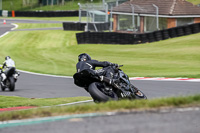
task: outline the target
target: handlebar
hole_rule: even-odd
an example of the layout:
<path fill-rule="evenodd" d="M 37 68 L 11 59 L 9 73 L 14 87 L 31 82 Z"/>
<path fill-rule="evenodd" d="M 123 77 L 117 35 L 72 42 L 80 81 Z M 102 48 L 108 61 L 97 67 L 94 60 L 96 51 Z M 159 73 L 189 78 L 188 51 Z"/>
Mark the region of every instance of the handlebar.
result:
<path fill-rule="evenodd" d="M 116 71 L 117 70 L 124 65 L 118 65 L 116 66 L 115 67 Z"/>

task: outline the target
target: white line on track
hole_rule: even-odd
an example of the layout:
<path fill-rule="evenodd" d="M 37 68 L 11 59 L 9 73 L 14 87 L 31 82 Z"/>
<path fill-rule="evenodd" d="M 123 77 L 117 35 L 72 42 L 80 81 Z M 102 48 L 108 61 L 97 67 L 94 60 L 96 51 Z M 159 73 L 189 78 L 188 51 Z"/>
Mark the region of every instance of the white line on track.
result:
<path fill-rule="evenodd" d="M 14 30 L 19 27 L 18 26 L 18 25 L 13 23 L 10 24 L 14 26 L 16 26 L 10 30 Z M 10 31 L 6 32 L 0 36 L 0 38 L 1 38 L 8 34 L 9 32 Z"/>
<path fill-rule="evenodd" d="M 10 24 L 16 26 L 10 30 L 14 30 L 18 28 L 18 25 L 14 23 L 12 23 Z"/>
<path fill-rule="evenodd" d="M 8 34 L 10 32 L 5 32 L 4 34 L 0 36 L 0 38 L 1 38 Z"/>
<path fill-rule="evenodd" d="M 85 100 L 85 101 L 71 102 L 72 103 L 61 104 L 49 106 L 45 106 L 32 108 L 24 109 L 17 110 L 13 110 L 13 111 L 17 111 L 28 110 L 38 109 L 43 108 L 58 107 L 65 106 L 73 105 L 85 103 L 93 102 L 93 100 Z"/>
<path fill-rule="evenodd" d="M 45 108 L 59 106 L 65 106 L 79 104 L 84 103 L 93 102 L 93 100 L 84 100 L 86 101 L 81 101 L 69 103 L 56 105 L 52 106 L 47 106 L 37 107 L 40 108 Z M 34 109 L 33 107 L 32 109 Z"/>
<path fill-rule="evenodd" d="M 47 74 L 43 74 L 31 72 L 20 70 L 17 71 L 22 72 L 24 73 L 36 75 L 41 76 L 46 76 L 60 78 L 72 78 L 74 77 L 68 76 L 60 76 Z"/>
<path fill-rule="evenodd" d="M 197 79 L 193 78 L 166 78 L 162 77 L 161 79 L 161 77 L 153 78 L 139 77 L 131 77 L 128 79 L 133 80 L 143 80 L 158 81 L 180 81 L 195 82 L 200 82 L 200 80 L 198 77 Z M 74 77 L 68 76 L 62 76 L 52 75 L 46 74 L 42 74 L 31 72 L 20 70 L 17 71 L 23 72 L 28 74 L 32 74 L 42 76 L 56 77 L 59 78 L 68 78 L 72 79 Z"/>

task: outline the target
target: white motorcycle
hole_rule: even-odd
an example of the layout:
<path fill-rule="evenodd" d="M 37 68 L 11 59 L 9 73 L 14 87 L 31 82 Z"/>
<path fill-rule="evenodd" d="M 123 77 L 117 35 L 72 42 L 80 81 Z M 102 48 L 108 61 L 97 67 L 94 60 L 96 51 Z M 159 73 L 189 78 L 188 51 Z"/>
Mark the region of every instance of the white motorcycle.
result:
<path fill-rule="evenodd" d="M 1 84 L 1 90 L 4 91 L 5 91 L 6 87 L 7 88 L 11 91 L 14 91 L 15 89 L 15 82 L 16 82 L 19 75 L 20 75 L 19 72 L 16 72 L 16 68 L 14 67 L 10 67 L 6 72 L 5 74 L 7 78 L 3 81 L 3 83 L 4 85 Z"/>

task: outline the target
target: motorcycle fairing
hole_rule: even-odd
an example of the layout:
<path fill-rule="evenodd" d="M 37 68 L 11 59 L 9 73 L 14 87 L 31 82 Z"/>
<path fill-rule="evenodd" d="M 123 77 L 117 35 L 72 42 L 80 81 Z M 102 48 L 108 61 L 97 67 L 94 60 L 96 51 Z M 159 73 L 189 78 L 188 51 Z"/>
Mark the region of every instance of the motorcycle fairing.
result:
<path fill-rule="evenodd" d="M 92 73 L 93 72 L 91 72 L 87 70 L 82 70 L 84 71 L 81 71 L 77 73 L 76 72 L 73 76 L 74 80 L 74 82 L 77 86 L 87 88 L 90 84 L 94 82 L 98 82 L 98 81 Z"/>

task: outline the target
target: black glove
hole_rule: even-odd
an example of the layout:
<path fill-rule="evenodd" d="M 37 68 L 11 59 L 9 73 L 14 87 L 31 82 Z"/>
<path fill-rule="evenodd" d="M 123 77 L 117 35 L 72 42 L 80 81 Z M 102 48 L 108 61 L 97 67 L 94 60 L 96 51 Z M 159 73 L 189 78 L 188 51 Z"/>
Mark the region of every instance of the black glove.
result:
<path fill-rule="evenodd" d="M 114 63 L 112 63 L 112 66 L 119 67 L 119 65 Z"/>

